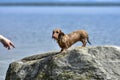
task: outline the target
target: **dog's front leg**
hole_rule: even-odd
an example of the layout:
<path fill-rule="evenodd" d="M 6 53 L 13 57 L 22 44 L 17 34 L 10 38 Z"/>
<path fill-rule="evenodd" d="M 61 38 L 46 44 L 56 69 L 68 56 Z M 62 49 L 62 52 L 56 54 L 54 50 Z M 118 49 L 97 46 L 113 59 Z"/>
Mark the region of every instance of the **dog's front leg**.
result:
<path fill-rule="evenodd" d="M 66 48 L 62 48 L 60 52 L 60 53 L 64 53 L 68 50 Z"/>

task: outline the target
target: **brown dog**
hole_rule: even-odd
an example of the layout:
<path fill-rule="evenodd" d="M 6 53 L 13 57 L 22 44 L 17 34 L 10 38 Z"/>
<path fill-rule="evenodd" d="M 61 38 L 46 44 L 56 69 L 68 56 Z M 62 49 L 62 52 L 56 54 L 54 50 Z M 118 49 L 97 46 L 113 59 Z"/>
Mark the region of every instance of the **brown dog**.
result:
<path fill-rule="evenodd" d="M 57 42 L 61 48 L 61 52 L 66 50 L 75 43 L 79 41 L 81 41 L 83 43 L 82 47 L 85 47 L 87 42 L 90 44 L 91 44 L 89 40 L 88 33 L 86 31 L 82 30 L 78 30 L 73 32 L 69 34 L 64 34 L 60 29 L 57 29 L 53 30 L 52 38 L 54 38 Z"/>

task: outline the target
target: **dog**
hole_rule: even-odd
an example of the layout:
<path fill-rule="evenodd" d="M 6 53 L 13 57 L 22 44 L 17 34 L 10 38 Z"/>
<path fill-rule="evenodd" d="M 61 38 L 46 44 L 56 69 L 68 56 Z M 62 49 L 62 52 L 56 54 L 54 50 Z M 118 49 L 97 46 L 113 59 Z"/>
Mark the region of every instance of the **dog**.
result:
<path fill-rule="evenodd" d="M 79 41 L 81 41 L 83 45 L 81 46 L 84 47 L 85 47 L 88 41 L 89 44 L 91 44 L 89 40 L 89 38 L 88 33 L 84 30 L 78 30 L 68 34 L 64 34 L 61 29 L 54 29 L 52 34 L 52 38 L 56 40 L 61 49 L 61 51 L 59 52 L 61 52 L 65 51 L 75 43 Z"/>

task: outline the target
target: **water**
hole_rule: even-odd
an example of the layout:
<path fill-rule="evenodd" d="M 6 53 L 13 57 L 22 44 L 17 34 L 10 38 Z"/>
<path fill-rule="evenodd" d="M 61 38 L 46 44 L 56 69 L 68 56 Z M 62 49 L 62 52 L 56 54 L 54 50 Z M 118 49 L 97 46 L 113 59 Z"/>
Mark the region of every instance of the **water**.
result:
<path fill-rule="evenodd" d="M 13 41 L 16 47 L 15 49 L 9 50 L 5 49 L 2 45 L 1 43 L 0 48 L 0 80 L 4 80 L 9 64 L 12 62 L 31 55 L 52 51 L 60 50 L 60 49 L 55 41 L 51 39 L 52 31 L 55 27 L 60 28 L 64 31 L 62 32 L 68 33 L 75 30 L 81 29 L 85 29 L 89 34 L 90 40 L 92 44 L 92 46 L 101 45 L 115 45 L 120 46 L 120 41 L 119 43 L 120 38 L 119 33 L 120 35 L 120 7 L 0 7 L 0 34 L 1 34 Z M 76 44 L 72 46 L 80 46 L 83 44 L 79 43 L 76 43 Z M 86 45 L 89 46 L 91 45 Z"/>

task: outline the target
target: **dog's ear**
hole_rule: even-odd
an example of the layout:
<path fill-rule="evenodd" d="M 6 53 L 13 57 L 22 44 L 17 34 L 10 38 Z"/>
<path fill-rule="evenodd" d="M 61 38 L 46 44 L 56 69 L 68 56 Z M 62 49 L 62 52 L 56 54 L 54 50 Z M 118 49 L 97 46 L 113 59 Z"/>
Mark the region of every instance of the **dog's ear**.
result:
<path fill-rule="evenodd" d="M 59 39 L 61 39 L 65 34 L 61 31 L 59 35 Z"/>
<path fill-rule="evenodd" d="M 60 34 L 62 36 L 66 35 L 61 31 Z"/>

